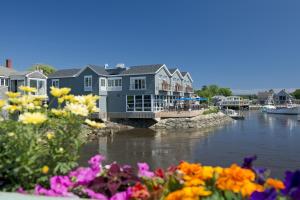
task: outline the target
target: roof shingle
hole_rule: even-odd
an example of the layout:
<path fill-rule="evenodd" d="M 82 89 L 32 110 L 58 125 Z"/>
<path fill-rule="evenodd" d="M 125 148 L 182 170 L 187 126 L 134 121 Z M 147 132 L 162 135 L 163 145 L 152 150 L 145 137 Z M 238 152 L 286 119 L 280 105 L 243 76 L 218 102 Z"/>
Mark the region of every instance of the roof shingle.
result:
<path fill-rule="evenodd" d="M 126 70 L 121 73 L 123 75 L 140 74 L 149 74 L 154 73 L 164 65 L 165 64 L 153 64 L 151 65 L 147 65 L 133 66 Z"/>

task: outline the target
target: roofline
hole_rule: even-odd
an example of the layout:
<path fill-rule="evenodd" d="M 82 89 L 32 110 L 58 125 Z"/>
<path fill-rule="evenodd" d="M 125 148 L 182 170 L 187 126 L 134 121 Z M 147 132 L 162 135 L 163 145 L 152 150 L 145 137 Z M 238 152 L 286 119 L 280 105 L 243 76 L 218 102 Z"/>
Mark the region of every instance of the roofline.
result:
<path fill-rule="evenodd" d="M 88 68 L 95 72 L 97 75 L 101 75 L 106 76 L 104 74 L 100 74 L 97 72 L 92 68 L 91 69 L 91 65 L 87 65 L 87 66 L 83 68 L 78 72 L 74 75 L 72 76 L 75 77 L 79 76 L 82 72 Z"/>
<path fill-rule="evenodd" d="M 177 67 L 176 70 L 172 73 L 172 77 L 175 73 L 176 71 L 179 75 L 181 79 L 184 79 L 184 75 L 183 77 L 179 69 Z"/>
<path fill-rule="evenodd" d="M 37 70 L 30 72 L 24 75 L 27 77 L 31 74 L 37 72 L 39 73 L 47 79 L 48 77 L 41 72 Z"/>
<path fill-rule="evenodd" d="M 172 75 L 169 70 L 165 64 L 161 64 L 163 65 L 153 74 L 157 74 L 162 68 L 166 69 L 168 75 L 171 77 Z"/>
<path fill-rule="evenodd" d="M 189 72 L 186 72 L 185 76 L 187 76 L 187 74 L 192 82 L 193 82 L 193 80 Z M 183 75 L 183 77 L 184 77 L 184 76 Z"/>

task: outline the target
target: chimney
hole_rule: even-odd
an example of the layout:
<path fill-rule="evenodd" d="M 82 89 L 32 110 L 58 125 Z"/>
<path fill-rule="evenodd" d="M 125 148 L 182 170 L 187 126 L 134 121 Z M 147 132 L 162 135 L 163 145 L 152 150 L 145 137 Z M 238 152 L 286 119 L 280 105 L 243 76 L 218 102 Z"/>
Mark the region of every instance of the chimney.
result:
<path fill-rule="evenodd" d="M 13 68 L 12 65 L 12 60 L 10 59 L 6 59 L 6 66 L 5 64 L 6 68 L 12 69 Z"/>

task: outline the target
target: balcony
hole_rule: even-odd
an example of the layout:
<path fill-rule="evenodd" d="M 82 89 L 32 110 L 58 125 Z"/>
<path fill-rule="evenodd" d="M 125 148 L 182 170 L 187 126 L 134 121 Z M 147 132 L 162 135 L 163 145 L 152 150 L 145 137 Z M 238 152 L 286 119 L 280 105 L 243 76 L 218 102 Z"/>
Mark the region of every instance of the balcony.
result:
<path fill-rule="evenodd" d="M 163 91 L 170 91 L 170 84 L 168 82 L 164 81 L 163 81 L 160 88 L 159 89 Z"/>
<path fill-rule="evenodd" d="M 192 87 L 190 86 L 186 86 L 185 91 L 187 93 L 194 93 L 194 91 Z"/>
<path fill-rule="evenodd" d="M 182 92 L 183 90 L 183 86 L 179 84 L 176 84 L 174 88 L 174 92 Z"/>

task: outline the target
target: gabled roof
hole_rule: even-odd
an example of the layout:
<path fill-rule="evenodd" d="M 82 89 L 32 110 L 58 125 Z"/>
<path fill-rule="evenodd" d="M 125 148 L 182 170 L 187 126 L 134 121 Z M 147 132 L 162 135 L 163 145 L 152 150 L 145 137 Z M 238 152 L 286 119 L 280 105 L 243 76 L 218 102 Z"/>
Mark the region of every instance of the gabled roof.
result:
<path fill-rule="evenodd" d="M 181 73 L 183 77 L 188 76 L 191 81 L 193 82 L 193 80 L 189 72 L 181 72 Z"/>
<path fill-rule="evenodd" d="M 161 68 L 165 66 L 164 64 L 153 64 L 151 65 L 144 65 L 136 66 L 128 67 L 130 68 L 126 70 L 121 73 L 123 75 L 127 75 L 144 74 L 154 74 L 158 72 Z"/>
<path fill-rule="evenodd" d="M 0 67 L 0 76 L 6 76 L 7 77 L 11 75 L 17 75 L 20 73 L 16 71 L 16 70 L 1 66 Z"/>
<path fill-rule="evenodd" d="M 169 69 L 169 70 L 172 76 L 177 72 L 177 73 L 182 80 L 183 78 L 183 77 L 181 73 L 178 68 L 173 68 Z"/>
<path fill-rule="evenodd" d="M 71 69 L 64 69 L 58 70 L 53 73 L 48 75 L 48 78 L 58 78 L 69 77 L 73 77 L 82 69 L 77 68 L 73 68 Z"/>
<path fill-rule="evenodd" d="M 84 67 L 82 71 L 83 71 L 87 68 L 89 68 L 93 70 L 93 71 L 99 75 L 109 75 L 109 74 L 106 70 L 104 66 L 93 65 L 90 65 L 86 66 L 85 69 Z M 76 75 L 78 76 L 81 72 L 80 72 Z"/>

